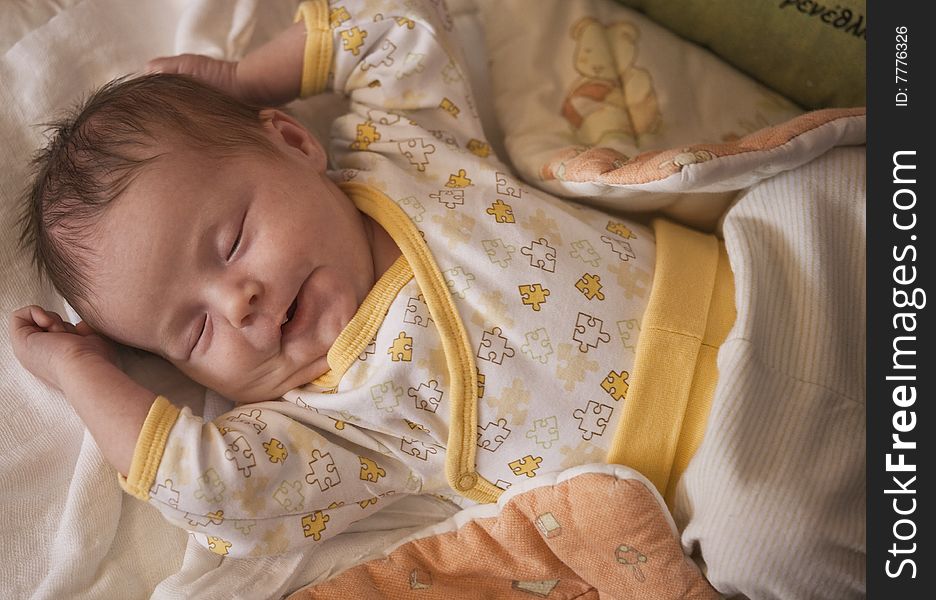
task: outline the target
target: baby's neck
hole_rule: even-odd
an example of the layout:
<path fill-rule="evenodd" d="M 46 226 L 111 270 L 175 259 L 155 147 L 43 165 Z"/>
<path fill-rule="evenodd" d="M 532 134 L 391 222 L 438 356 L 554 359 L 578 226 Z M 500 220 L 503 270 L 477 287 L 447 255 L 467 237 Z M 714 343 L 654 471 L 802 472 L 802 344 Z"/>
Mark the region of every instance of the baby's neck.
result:
<path fill-rule="evenodd" d="M 401 250 L 392 238 L 380 224 L 375 221 L 367 214 L 363 215 L 372 257 L 374 270 L 374 283 L 378 280 L 401 254 Z"/>

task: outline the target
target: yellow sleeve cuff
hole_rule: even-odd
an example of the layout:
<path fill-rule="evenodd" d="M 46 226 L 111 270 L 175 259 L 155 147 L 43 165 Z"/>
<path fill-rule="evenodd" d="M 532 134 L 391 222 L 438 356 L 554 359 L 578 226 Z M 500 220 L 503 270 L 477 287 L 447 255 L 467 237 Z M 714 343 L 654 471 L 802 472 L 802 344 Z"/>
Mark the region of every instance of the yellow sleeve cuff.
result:
<path fill-rule="evenodd" d="M 306 27 L 307 37 L 304 51 L 303 66 L 300 94 L 302 98 L 321 93 L 326 90 L 333 56 L 333 41 L 330 25 L 328 4 L 326 0 L 309 0 L 303 3 L 298 8 L 293 22 L 304 21 Z"/>
<path fill-rule="evenodd" d="M 162 396 L 158 396 L 151 407 L 142 428 L 136 444 L 127 478 L 118 472 L 118 481 L 123 489 L 133 496 L 145 501 L 149 500 L 149 491 L 155 479 L 157 470 L 161 461 L 169 434 L 181 411 Z"/>

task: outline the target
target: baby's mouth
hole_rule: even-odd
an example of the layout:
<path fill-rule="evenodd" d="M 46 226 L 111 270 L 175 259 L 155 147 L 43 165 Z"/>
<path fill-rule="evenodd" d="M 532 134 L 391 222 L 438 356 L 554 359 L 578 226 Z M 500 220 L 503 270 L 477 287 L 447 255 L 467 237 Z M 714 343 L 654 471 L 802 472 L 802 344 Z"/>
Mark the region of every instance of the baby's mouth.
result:
<path fill-rule="evenodd" d="M 288 322 L 292 319 L 295 314 L 297 308 L 298 300 L 298 295 L 293 301 L 287 310 L 282 323 L 281 324 L 281 329 L 285 327 Z"/>

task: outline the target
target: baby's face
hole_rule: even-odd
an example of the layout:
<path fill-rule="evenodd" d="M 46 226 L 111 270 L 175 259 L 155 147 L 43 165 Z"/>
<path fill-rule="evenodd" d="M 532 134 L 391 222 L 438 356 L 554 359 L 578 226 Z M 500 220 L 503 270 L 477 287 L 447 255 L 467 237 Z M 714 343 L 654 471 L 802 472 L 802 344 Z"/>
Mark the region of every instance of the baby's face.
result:
<path fill-rule="evenodd" d="M 306 383 L 328 370 L 325 354 L 373 285 L 374 271 L 366 220 L 347 197 L 325 175 L 325 158 L 320 146 L 296 123 L 279 112 L 267 132 L 282 154 L 276 158 L 256 152 L 233 158 L 209 159 L 196 150 L 184 149 L 168 153 L 148 166 L 104 215 L 95 249 L 100 258 L 90 282 L 97 301 L 94 307 L 103 320 L 103 333 L 116 340 L 164 356 L 192 379 L 242 403 L 276 398 L 293 387 Z"/>

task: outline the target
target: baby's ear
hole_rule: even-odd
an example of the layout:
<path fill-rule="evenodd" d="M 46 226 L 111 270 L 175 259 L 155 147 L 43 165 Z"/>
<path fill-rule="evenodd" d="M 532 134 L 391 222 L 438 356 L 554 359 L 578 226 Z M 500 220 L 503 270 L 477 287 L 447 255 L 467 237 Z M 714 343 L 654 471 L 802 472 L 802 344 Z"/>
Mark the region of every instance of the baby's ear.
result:
<path fill-rule="evenodd" d="M 314 135 L 298 121 L 284 112 L 276 109 L 264 109 L 261 114 L 265 130 L 273 138 L 274 144 L 284 150 L 294 149 L 300 151 L 312 160 L 316 170 L 323 171 L 327 168 L 327 157 L 324 148 Z"/>

